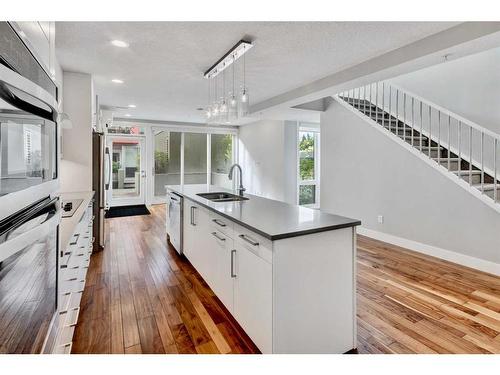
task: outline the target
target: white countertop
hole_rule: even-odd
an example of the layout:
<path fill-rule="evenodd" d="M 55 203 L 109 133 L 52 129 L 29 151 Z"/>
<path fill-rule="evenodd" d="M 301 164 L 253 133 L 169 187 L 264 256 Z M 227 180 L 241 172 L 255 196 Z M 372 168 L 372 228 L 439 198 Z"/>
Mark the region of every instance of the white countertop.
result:
<path fill-rule="evenodd" d="M 71 217 L 65 217 L 61 218 L 61 222 L 59 228 L 59 237 L 60 249 L 65 249 L 69 244 L 69 242 L 76 227 L 83 215 L 88 205 L 94 196 L 94 191 L 85 191 L 83 192 L 70 192 L 60 193 L 60 198 L 61 202 L 65 200 L 78 199 L 83 199 L 79 207 Z"/>

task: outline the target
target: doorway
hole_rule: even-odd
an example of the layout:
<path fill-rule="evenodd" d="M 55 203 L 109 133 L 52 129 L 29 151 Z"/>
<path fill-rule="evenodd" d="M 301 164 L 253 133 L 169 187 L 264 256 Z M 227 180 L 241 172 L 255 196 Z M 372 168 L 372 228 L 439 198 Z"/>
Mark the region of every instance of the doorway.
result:
<path fill-rule="evenodd" d="M 144 137 L 123 135 L 119 136 L 108 136 L 106 138 L 107 153 L 109 153 L 111 176 L 107 189 L 106 194 L 107 205 L 110 207 L 136 205 L 145 204 L 145 185 L 146 181 L 145 154 L 145 146 Z"/>

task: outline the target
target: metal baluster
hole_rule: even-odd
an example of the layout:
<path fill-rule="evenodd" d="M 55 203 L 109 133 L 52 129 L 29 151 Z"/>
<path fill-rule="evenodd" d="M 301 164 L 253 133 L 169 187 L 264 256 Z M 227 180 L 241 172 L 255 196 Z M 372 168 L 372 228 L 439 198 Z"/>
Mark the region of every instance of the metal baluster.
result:
<path fill-rule="evenodd" d="M 441 146 L 440 133 L 441 113 L 442 112 L 438 111 L 438 156 L 437 160 L 439 166 L 440 165 L 441 157 L 440 150 Z"/>
<path fill-rule="evenodd" d="M 421 100 L 420 102 L 420 136 L 419 134 L 420 142 L 420 152 L 423 152 L 423 106 Z"/>
<path fill-rule="evenodd" d="M 363 88 L 363 112 L 366 116 L 366 84 Z"/>
<path fill-rule="evenodd" d="M 389 131 L 391 131 L 392 127 L 392 114 L 391 110 L 392 110 L 391 106 L 392 100 L 392 86 L 389 85 Z"/>
<path fill-rule="evenodd" d="M 470 128 L 469 137 L 469 185 L 472 185 L 472 139 L 473 131 L 472 127 L 468 127 Z"/>
<path fill-rule="evenodd" d="M 412 121 L 411 130 L 411 144 L 413 148 L 414 146 L 414 129 L 415 125 L 414 120 L 414 99 L 413 96 L 411 102 L 412 107 L 411 114 Z"/>
<path fill-rule="evenodd" d="M 448 141 L 447 139 L 448 147 L 448 160 L 447 162 L 448 166 L 448 170 L 452 169 L 451 168 L 450 160 L 451 152 L 451 133 L 450 135 L 451 129 L 451 116 L 448 115 Z"/>
<path fill-rule="evenodd" d="M 431 157 L 431 148 L 432 144 L 431 133 L 431 119 L 432 121 L 431 112 L 431 108 L 428 104 L 429 122 L 429 126 L 428 141 L 428 145 L 429 149 L 428 150 L 428 155 L 430 159 Z M 439 155 L 440 151 L 438 148 L 438 153 Z"/>
<path fill-rule="evenodd" d="M 461 131 L 462 125 L 460 120 L 458 123 L 458 161 L 458 171 L 461 172 L 461 158 L 462 160 L 461 153 Z"/>
<path fill-rule="evenodd" d="M 497 202 L 498 197 L 497 194 L 497 153 L 498 141 L 495 137 L 494 142 L 494 202 Z"/>
<path fill-rule="evenodd" d="M 398 137 L 399 119 L 399 91 L 400 90 L 396 89 L 396 134 Z"/>
<path fill-rule="evenodd" d="M 406 115 L 406 93 L 404 93 L 403 96 L 403 139 L 406 143 L 406 120 L 407 122 Z"/>
<path fill-rule="evenodd" d="M 385 82 L 382 82 L 382 125 L 384 128 L 385 124 Z"/>
<path fill-rule="evenodd" d="M 484 193 L 484 132 L 481 132 L 481 192 Z"/>
<path fill-rule="evenodd" d="M 372 83 L 370 83 L 369 98 L 369 116 L 371 119 L 372 113 Z"/>
<path fill-rule="evenodd" d="M 378 122 L 378 94 L 379 88 L 378 90 L 379 82 L 376 82 L 376 107 L 375 116 L 377 124 Z"/>

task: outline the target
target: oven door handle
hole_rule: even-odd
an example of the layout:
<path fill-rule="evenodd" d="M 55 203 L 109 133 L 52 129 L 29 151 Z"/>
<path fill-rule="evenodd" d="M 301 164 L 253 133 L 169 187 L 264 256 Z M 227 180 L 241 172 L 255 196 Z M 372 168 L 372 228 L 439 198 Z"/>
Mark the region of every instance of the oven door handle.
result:
<path fill-rule="evenodd" d="M 17 236 L 7 240 L 0 244 L 0 262 L 1 262 L 14 254 L 22 250 L 28 246 L 34 244 L 37 239 L 44 238 L 52 232 L 56 230 L 61 218 L 59 209 L 57 204 L 55 204 L 56 210 L 52 214 L 52 216 L 42 223 Z M 35 215 L 24 221 L 26 222 L 38 216 Z"/>
<path fill-rule="evenodd" d="M 57 112 L 53 108 L 27 93 L 17 89 L 7 83 L 0 81 L 0 98 L 15 107 L 21 110 L 51 121 L 55 122 L 57 117 Z M 25 98 L 21 97 L 25 96 Z"/>

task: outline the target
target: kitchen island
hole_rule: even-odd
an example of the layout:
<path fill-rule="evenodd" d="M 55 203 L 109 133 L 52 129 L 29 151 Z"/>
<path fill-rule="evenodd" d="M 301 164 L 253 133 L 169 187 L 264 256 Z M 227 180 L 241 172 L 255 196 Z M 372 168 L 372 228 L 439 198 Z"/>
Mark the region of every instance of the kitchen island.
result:
<path fill-rule="evenodd" d="M 216 201 L 204 198 L 197 194 L 216 192 L 235 193 L 229 190 L 213 186 L 201 185 L 186 185 L 182 186 L 167 186 L 167 193 L 174 194 L 181 203 L 181 241 L 176 241 L 178 249 L 186 256 L 230 312 L 263 353 L 344 353 L 356 348 L 355 262 L 356 254 L 356 227 L 361 221 L 351 219 L 252 195 L 245 195 L 246 200 L 234 201 Z M 167 202 L 167 233 L 172 237 L 174 233 L 171 215 L 171 205 Z"/>

